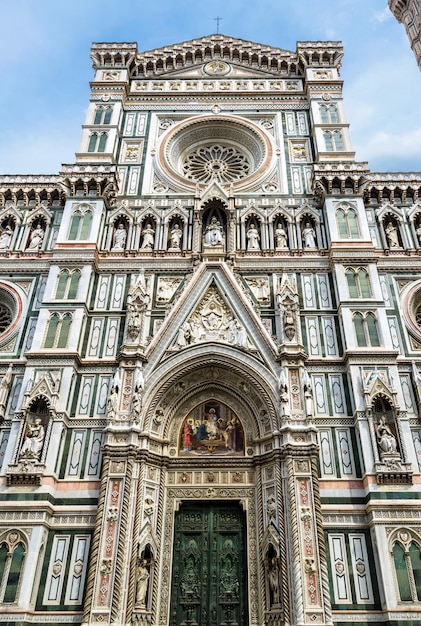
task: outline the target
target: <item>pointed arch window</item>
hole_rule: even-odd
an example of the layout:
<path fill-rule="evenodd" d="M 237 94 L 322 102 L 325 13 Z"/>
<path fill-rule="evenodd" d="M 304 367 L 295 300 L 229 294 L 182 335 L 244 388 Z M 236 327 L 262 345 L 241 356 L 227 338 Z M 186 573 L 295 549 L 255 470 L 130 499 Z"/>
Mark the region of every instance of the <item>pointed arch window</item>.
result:
<path fill-rule="evenodd" d="M 338 112 L 336 104 L 321 104 L 320 107 L 320 111 L 321 119 L 322 123 L 337 123 L 339 120 Z"/>
<path fill-rule="evenodd" d="M 367 314 L 366 319 L 367 328 L 369 339 L 369 345 L 376 347 L 380 347 L 380 342 L 378 332 L 376 316 L 371 312 Z"/>
<path fill-rule="evenodd" d="M 74 299 L 77 297 L 77 293 L 80 279 L 80 271 L 78 270 L 70 271 L 66 269 L 60 272 L 57 284 L 56 293 L 56 299 Z"/>
<path fill-rule="evenodd" d="M 370 298 L 371 296 L 370 282 L 367 270 L 364 268 L 347 268 L 346 272 L 346 276 L 348 285 L 349 297 L 352 298 Z"/>
<path fill-rule="evenodd" d="M 400 599 L 403 602 L 408 602 L 421 601 L 421 554 L 418 545 L 412 540 L 407 551 L 404 548 L 399 542 L 395 543 L 392 550 L 394 564 Z"/>
<path fill-rule="evenodd" d="M 19 543 L 14 550 L 12 555 L 3 601 L 5 603 L 10 603 L 15 602 L 17 594 L 18 588 L 25 552 L 23 544 Z"/>
<path fill-rule="evenodd" d="M 62 318 L 62 322 L 59 331 L 57 341 L 57 348 L 66 348 L 67 346 L 69 333 L 72 320 L 71 314 L 65 314 Z"/>
<path fill-rule="evenodd" d="M 68 239 L 72 241 L 79 240 L 83 240 L 88 239 L 90 233 L 92 221 L 93 216 L 91 210 L 81 211 L 77 210 L 72 215 Z"/>
<path fill-rule="evenodd" d="M 44 343 L 44 348 L 53 348 L 55 341 L 60 320 L 60 316 L 57 314 L 53 314 L 49 320 L 47 331 Z"/>
<path fill-rule="evenodd" d="M 1 542 L 0 547 L 0 589 L 3 590 L 3 598 L 0 594 L 0 602 L 10 604 L 16 602 L 18 597 L 22 571 L 26 553 L 25 545 L 17 533 L 9 533 L 8 537 Z"/>
<path fill-rule="evenodd" d="M 90 137 L 88 147 L 88 152 L 92 153 L 93 152 L 104 152 L 108 136 L 108 133 L 105 132 L 101 133 L 93 132 Z"/>
<path fill-rule="evenodd" d="M 353 320 L 354 328 L 356 336 L 357 344 L 360 347 L 380 347 L 380 342 L 377 325 L 377 321 L 375 315 L 371 312 L 364 315 L 360 312 L 354 313 Z"/>
<path fill-rule="evenodd" d="M 100 106 L 96 108 L 94 120 L 94 124 L 99 125 L 105 125 L 110 124 L 111 117 L 112 111 L 112 107 L 104 107 Z"/>
<path fill-rule="evenodd" d="M 336 215 L 338 230 L 340 238 L 360 238 L 360 233 L 357 215 L 353 208 L 341 208 L 337 210 Z"/>
<path fill-rule="evenodd" d="M 51 315 L 48 323 L 46 335 L 45 334 L 44 348 L 50 349 L 53 348 L 66 348 L 72 320 L 72 316 L 69 312 L 59 316 L 58 312 Z"/>
<path fill-rule="evenodd" d="M 327 130 L 323 132 L 324 139 L 325 141 L 326 151 L 341 151 L 344 149 L 343 142 L 342 134 L 340 130 L 328 131 Z"/>

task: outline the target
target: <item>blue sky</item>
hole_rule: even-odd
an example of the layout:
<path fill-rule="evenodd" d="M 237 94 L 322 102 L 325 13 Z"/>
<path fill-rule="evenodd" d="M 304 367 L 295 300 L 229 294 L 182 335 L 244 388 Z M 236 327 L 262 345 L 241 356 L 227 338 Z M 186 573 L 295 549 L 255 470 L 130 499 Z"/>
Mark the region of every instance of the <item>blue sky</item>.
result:
<path fill-rule="evenodd" d="M 0 174 L 58 174 L 62 163 L 73 163 L 89 98 L 89 85 L 93 72 L 89 55 L 92 42 L 115 41 L 137 42 L 140 52 L 217 32 L 214 17 L 221 16 L 220 33 L 295 51 L 296 41 L 323 40 L 342 40 L 345 52 L 341 76 L 344 81 L 345 106 L 357 160 L 368 161 L 372 171 L 421 171 L 421 76 L 404 29 L 389 11 L 386 0 L 214 0 L 206 4 L 193 0 L 163 1 L 127 0 L 74 0 L 67 2 L 60 0 L 0 0 Z"/>

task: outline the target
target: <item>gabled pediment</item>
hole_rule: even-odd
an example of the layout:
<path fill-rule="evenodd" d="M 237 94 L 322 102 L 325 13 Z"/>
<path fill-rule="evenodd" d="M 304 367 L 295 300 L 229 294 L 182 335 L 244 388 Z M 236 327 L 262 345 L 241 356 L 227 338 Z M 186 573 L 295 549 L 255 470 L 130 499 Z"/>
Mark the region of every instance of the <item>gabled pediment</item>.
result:
<path fill-rule="evenodd" d="M 218 180 L 213 180 L 203 192 L 200 199 L 202 205 L 209 201 L 216 199 L 228 202 L 228 195 Z"/>
<path fill-rule="evenodd" d="M 55 375 L 54 379 L 51 372 L 38 373 L 35 383 L 29 385 L 25 395 L 22 408 L 25 409 L 29 408 L 36 399 L 43 398 L 47 403 L 47 404 L 50 409 L 54 407 L 58 396 L 58 391 L 60 383 L 60 376 Z"/>
<path fill-rule="evenodd" d="M 371 406 L 376 398 L 380 397 L 385 398 L 393 407 L 394 401 L 394 397 L 396 393 L 392 387 L 387 374 L 385 371 L 372 371 L 374 372 L 364 371 L 363 374 L 363 382 L 367 405 Z"/>
<path fill-rule="evenodd" d="M 222 77 L 225 71 L 224 65 L 229 63 L 229 71 L 238 72 L 238 78 L 245 72 L 249 76 L 260 76 L 264 75 L 273 77 L 281 73 L 285 76 L 300 73 L 297 53 L 246 40 L 230 37 L 220 34 L 214 34 L 208 36 L 149 51 L 142 52 L 137 55 L 132 73 L 132 77 L 154 77 L 164 74 L 171 74 L 175 77 L 194 77 L 197 70 L 203 71 L 204 66 L 209 68 L 208 75 Z M 211 67 L 212 62 L 216 62 L 215 70 Z"/>
<path fill-rule="evenodd" d="M 222 262 L 217 262 L 207 265 L 203 264 L 187 281 L 180 296 L 162 325 L 154 336 L 145 353 L 151 367 L 155 366 L 162 360 L 178 352 L 182 352 L 192 347 L 209 345 L 209 349 L 217 349 L 217 345 L 244 352 L 267 362 L 272 362 L 277 352 L 277 347 L 265 328 L 252 303 L 228 266 Z"/>

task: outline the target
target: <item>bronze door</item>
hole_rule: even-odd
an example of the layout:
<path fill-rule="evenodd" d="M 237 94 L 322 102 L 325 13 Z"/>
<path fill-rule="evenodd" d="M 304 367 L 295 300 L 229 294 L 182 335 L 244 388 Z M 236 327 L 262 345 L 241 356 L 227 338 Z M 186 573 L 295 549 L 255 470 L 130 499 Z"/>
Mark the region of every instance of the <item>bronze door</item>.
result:
<path fill-rule="evenodd" d="M 171 603 L 170 626 L 247 626 L 247 560 L 245 514 L 238 503 L 185 503 L 176 514 L 175 527 Z"/>

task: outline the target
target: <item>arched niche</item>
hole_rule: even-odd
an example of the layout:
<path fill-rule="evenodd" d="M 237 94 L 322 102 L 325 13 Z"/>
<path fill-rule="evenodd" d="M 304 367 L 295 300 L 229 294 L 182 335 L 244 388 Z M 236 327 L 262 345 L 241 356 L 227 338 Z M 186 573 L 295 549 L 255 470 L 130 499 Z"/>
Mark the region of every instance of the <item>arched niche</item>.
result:
<path fill-rule="evenodd" d="M 214 198 L 205 203 L 202 213 L 202 244 L 205 249 L 220 247 L 226 247 L 227 233 L 227 216 L 225 204 L 219 199 Z"/>
<path fill-rule="evenodd" d="M 153 394 L 144 394 L 150 398 L 145 414 L 144 430 L 168 442 L 168 452 L 171 457 L 179 456 L 180 436 L 183 423 L 193 410 L 210 401 L 224 405 L 239 418 L 244 434 L 245 447 L 244 454 L 248 456 L 259 452 L 258 445 L 252 443 L 278 430 L 278 418 L 276 406 L 277 391 L 271 387 L 271 373 L 265 370 L 259 373 L 242 361 L 239 354 L 235 360 L 228 355 L 225 349 L 224 354 L 194 355 L 198 348 L 186 349 L 190 356 L 188 360 L 175 359 L 173 368 L 152 382 Z M 247 355 L 240 354 L 246 360 Z"/>

